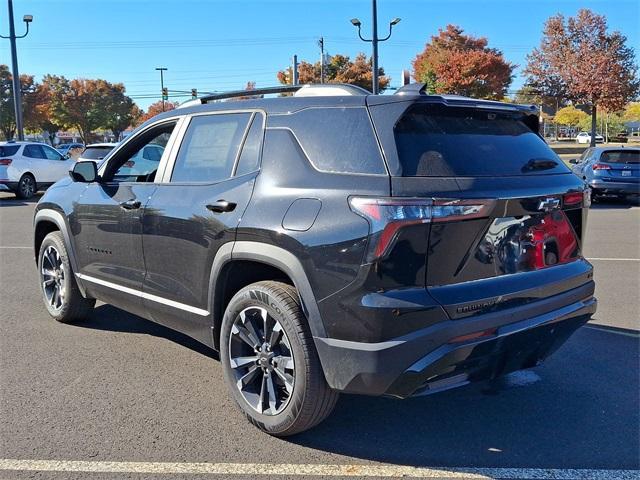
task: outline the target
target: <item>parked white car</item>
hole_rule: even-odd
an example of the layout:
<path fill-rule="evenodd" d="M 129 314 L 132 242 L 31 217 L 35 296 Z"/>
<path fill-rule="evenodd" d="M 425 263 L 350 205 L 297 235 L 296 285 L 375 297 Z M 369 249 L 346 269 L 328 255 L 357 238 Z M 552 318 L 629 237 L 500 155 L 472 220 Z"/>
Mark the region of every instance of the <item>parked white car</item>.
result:
<path fill-rule="evenodd" d="M 586 132 L 580 132 L 576 137 L 576 139 L 577 143 L 582 144 L 590 144 L 591 140 L 591 136 L 590 133 Z M 603 143 L 604 139 L 601 135 L 597 134 L 596 133 L 595 139 L 596 143 Z"/>
<path fill-rule="evenodd" d="M 92 160 L 99 164 L 103 160 L 105 156 L 113 150 L 118 144 L 116 143 L 96 143 L 87 145 L 82 153 L 78 159 L 80 161 Z"/>
<path fill-rule="evenodd" d="M 67 156 L 63 155 L 49 145 L 35 142 L 0 142 L 0 191 L 13 191 L 17 197 L 24 199 L 30 198 L 39 190 L 45 189 L 68 174 L 69 170 L 73 168 L 75 161 Z"/>

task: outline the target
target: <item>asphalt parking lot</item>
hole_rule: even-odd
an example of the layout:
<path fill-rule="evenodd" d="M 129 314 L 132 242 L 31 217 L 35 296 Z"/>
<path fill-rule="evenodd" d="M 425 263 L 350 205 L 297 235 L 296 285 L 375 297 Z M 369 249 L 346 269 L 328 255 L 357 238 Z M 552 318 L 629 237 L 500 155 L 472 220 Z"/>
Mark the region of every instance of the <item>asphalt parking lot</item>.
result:
<path fill-rule="evenodd" d="M 404 401 L 343 395 L 333 415 L 316 429 L 285 440 L 272 438 L 251 427 L 236 410 L 224 387 L 221 370 L 214 353 L 182 335 L 106 305 L 99 305 L 90 319 L 76 326 L 58 324 L 49 318 L 40 298 L 32 253 L 31 226 L 34 202 L 23 202 L 0 193 L 0 479 L 41 478 L 70 479 L 161 478 L 242 478 L 335 477 L 362 475 L 370 477 L 475 478 L 638 478 L 640 466 L 640 341 L 640 207 L 621 203 L 595 205 L 590 213 L 584 254 L 595 265 L 599 310 L 591 323 L 582 329 L 542 367 L 512 375 L 494 385 L 474 385 L 428 397 Z"/>

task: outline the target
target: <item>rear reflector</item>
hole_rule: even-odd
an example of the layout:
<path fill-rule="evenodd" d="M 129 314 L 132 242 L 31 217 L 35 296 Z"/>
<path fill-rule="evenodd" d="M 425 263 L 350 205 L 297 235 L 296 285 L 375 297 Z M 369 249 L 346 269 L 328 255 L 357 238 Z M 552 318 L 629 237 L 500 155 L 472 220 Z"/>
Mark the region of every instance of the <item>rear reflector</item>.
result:
<path fill-rule="evenodd" d="M 0 166 L 7 166 L 11 164 L 12 163 L 12 159 L 4 158 L 6 159 L 0 159 Z"/>
<path fill-rule="evenodd" d="M 594 164 L 592 168 L 593 168 L 594 172 L 596 170 L 609 170 L 612 168 L 608 165 L 604 164 Z"/>
<path fill-rule="evenodd" d="M 415 198 L 389 197 L 380 198 L 374 197 L 351 197 L 350 202 L 352 210 L 359 215 L 367 219 L 371 227 L 369 249 L 367 260 L 371 261 L 384 256 L 388 251 L 400 229 L 412 225 L 427 223 L 458 221 L 471 219 L 488 217 L 496 201 L 484 199 L 437 199 Z"/>
<path fill-rule="evenodd" d="M 488 329 L 483 331 L 477 332 L 472 333 L 452 338 L 448 343 L 460 343 L 485 337 L 489 337 L 495 335 L 497 332 L 497 328 Z"/>

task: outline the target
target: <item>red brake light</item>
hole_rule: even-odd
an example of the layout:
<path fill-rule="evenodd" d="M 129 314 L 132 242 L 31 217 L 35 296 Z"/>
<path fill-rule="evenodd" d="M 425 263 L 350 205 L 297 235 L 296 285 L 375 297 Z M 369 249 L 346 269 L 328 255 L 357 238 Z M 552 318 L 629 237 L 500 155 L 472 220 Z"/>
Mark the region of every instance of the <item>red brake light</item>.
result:
<path fill-rule="evenodd" d="M 612 168 L 608 165 L 604 164 L 594 164 L 592 168 L 593 168 L 594 172 L 596 170 L 609 170 Z"/>
<path fill-rule="evenodd" d="M 579 206 L 583 203 L 584 192 L 573 192 L 565 194 L 563 198 L 563 202 L 565 207 L 570 206 Z"/>
<path fill-rule="evenodd" d="M 7 166 L 11 164 L 12 163 L 12 159 L 6 158 L 4 159 L 0 159 L 0 166 Z"/>
<path fill-rule="evenodd" d="M 367 220 L 371 227 L 368 261 L 372 261 L 385 255 L 400 229 L 410 225 L 425 223 L 454 221 L 481 218 L 488 216 L 494 204 L 494 200 L 478 200 L 407 198 L 398 197 L 384 198 L 362 197 L 351 197 L 350 202 L 353 211 Z"/>

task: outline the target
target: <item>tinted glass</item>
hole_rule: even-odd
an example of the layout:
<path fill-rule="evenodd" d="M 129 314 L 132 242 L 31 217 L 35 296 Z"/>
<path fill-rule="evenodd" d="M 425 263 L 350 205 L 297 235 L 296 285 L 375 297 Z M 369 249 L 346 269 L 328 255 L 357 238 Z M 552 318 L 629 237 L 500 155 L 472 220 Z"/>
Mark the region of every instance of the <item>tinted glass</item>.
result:
<path fill-rule="evenodd" d="M 90 147 L 85 149 L 81 155 L 82 158 L 93 160 L 100 160 L 104 158 L 114 147 L 110 147 L 104 146 L 106 147 Z"/>
<path fill-rule="evenodd" d="M 504 112 L 427 104 L 412 106 L 395 125 L 394 133 L 403 176 L 498 176 L 565 173 L 569 171 L 560 159 L 537 134 L 531 131 L 524 122 L 523 114 L 516 112 Z"/>
<path fill-rule="evenodd" d="M 197 116 L 193 117 L 186 132 L 176 159 L 171 179 L 172 182 L 193 182 L 214 183 L 226 179 L 231 176 L 235 160 L 251 114 L 241 113 L 237 114 L 228 114 Z"/>
<path fill-rule="evenodd" d="M 60 161 L 64 159 L 59 152 L 58 152 L 52 148 L 45 146 L 40 147 L 42 148 L 48 160 L 56 160 Z"/>
<path fill-rule="evenodd" d="M 260 153 L 263 136 L 263 116 L 260 114 L 255 115 L 242 149 L 237 168 L 236 173 L 237 176 L 255 171 L 259 169 Z"/>
<path fill-rule="evenodd" d="M 306 109 L 294 114 L 281 117 L 282 125 L 291 127 L 314 167 L 319 170 L 329 172 L 379 174 L 385 174 L 386 171 L 367 110 L 363 108 L 314 108 Z M 281 120 L 274 117 L 275 121 Z"/>
<path fill-rule="evenodd" d="M 5 157 L 11 156 L 15 155 L 18 151 L 20 147 L 19 145 L 13 145 L 9 146 L 5 145 L 6 146 L 0 146 L 0 156 Z"/>
<path fill-rule="evenodd" d="M 44 151 L 40 145 L 26 145 L 24 149 L 23 155 L 30 158 L 44 159 L 48 158 L 45 155 Z"/>
<path fill-rule="evenodd" d="M 607 163 L 635 164 L 640 163 L 640 151 L 636 150 L 617 150 L 615 151 L 606 151 L 601 154 L 600 161 Z"/>

